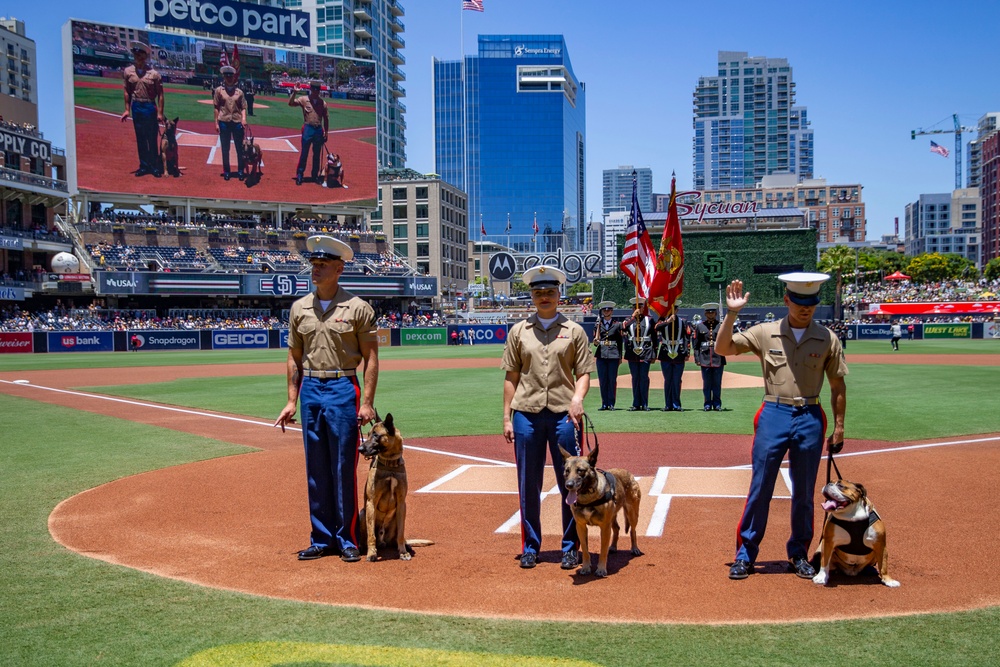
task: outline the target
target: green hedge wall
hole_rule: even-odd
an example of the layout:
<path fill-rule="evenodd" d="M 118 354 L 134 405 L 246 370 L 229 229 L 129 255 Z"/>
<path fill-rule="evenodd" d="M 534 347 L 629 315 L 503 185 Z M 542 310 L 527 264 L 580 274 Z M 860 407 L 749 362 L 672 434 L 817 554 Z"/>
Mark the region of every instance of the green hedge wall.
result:
<path fill-rule="evenodd" d="M 683 239 L 685 256 L 684 267 L 684 289 L 681 299 L 685 307 L 696 307 L 707 302 L 719 301 L 719 289 L 738 277 L 743 281 L 745 290 L 751 292 L 751 303 L 758 305 L 782 305 L 783 285 L 776 276 L 791 271 L 815 271 L 818 257 L 816 231 L 812 229 L 796 229 L 751 232 L 705 232 L 685 235 Z M 597 278 L 594 282 L 594 299 L 613 299 L 619 307 L 625 307 L 634 295 L 634 286 L 620 271 L 614 278 Z M 832 280 L 827 282 L 821 294 L 823 303 L 832 305 L 835 287 Z M 621 235 L 618 244 L 618 257 L 620 261 L 625 238 Z"/>

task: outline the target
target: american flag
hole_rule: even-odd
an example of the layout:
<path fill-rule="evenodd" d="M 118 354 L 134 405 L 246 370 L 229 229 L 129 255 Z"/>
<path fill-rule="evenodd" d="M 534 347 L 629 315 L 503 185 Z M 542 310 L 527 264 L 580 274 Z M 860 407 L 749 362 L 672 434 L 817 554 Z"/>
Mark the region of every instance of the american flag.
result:
<path fill-rule="evenodd" d="M 463 0 L 463 10 L 469 10 L 481 12 L 484 12 L 484 0 Z"/>
<path fill-rule="evenodd" d="M 221 52 L 220 59 L 220 67 L 230 66 L 229 59 L 224 47 Z"/>
<path fill-rule="evenodd" d="M 619 268 L 636 286 L 637 296 L 647 298 L 655 271 L 656 253 L 651 242 L 650 236 L 644 222 L 638 202 L 636 177 L 633 172 L 633 185 L 632 204 L 630 216 L 622 258 Z"/>
<path fill-rule="evenodd" d="M 938 154 L 946 158 L 949 157 L 950 153 L 948 149 L 940 145 L 933 141 L 930 141 L 930 152 Z"/>
<path fill-rule="evenodd" d="M 536 212 L 533 221 L 533 235 L 537 235 L 539 231 L 539 228 L 537 222 L 537 214 Z"/>

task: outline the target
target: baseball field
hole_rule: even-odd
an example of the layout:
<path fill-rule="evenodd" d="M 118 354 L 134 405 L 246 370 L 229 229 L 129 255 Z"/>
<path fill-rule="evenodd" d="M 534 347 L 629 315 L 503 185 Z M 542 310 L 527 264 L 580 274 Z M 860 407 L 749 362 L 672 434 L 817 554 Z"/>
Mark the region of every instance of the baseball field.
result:
<path fill-rule="evenodd" d="M 433 540 L 408 562 L 394 559 L 346 564 L 334 558 L 299 563 L 294 554 L 309 543 L 301 433 L 270 426 L 285 400 L 284 355 L 281 350 L 0 355 L 0 498 L 0 665 L 828 665 L 993 665 L 1000 646 L 1000 586 L 992 548 L 1000 531 L 993 484 L 1000 461 L 1000 424 L 995 403 L 1000 384 L 1000 340 L 902 341 L 902 352 L 890 353 L 887 341 L 850 341 L 846 445 L 837 462 L 845 478 L 865 484 L 888 528 L 889 570 L 902 587 L 889 590 L 874 575 L 834 576 L 830 586 L 819 587 L 784 570 L 784 543 L 788 533 L 788 490 L 780 479 L 755 576 L 739 583 L 728 580 L 735 530 L 746 492 L 753 416 L 760 404 L 759 365 L 749 356 L 729 362 L 722 412 L 702 413 L 700 383 L 685 377 L 682 413 L 600 412 L 596 382 L 585 403 L 600 438 L 600 466 L 629 468 L 644 490 L 637 536 L 644 555 L 612 554 L 605 580 L 558 568 L 558 495 L 545 488 L 541 563 L 534 570 L 519 570 L 512 446 L 501 437 L 501 347 L 383 348 L 376 408 L 391 413 L 405 440 L 409 483 L 407 536 Z M 626 383 L 619 388 L 619 408 L 631 402 Z M 649 404 L 660 407 L 663 395 L 654 387 Z"/>

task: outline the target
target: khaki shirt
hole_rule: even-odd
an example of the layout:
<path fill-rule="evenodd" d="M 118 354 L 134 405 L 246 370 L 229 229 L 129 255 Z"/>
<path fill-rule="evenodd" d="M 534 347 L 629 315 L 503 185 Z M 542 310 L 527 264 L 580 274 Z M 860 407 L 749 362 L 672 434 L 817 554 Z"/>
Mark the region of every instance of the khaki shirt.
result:
<path fill-rule="evenodd" d="M 294 98 L 292 104 L 302 107 L 304 124 L 316 126 L 322 126 L 322 121 L 328 114 L 326 104 L 321 98 L 314 105 L 308 95 Z"/>
<path fill-rule="evenodd" d="M 134 65 L 130 65 L 123 70 L 124 89 L 129 95 L 129 101 L 141 101 L 156 102 L 162 93 L 162 79 L 159 73 L 153 69 L 147 67 L 142 76 L 139 76 Z"/>
<path fill-rule="evenodd" d="M 366 341 L 377 344 L 377 333 L 374 311 L 370 304 L 340 287 L 326 311 L 321 311 L 321 306 L 314 292 L 294 302 L 290 311 L 289 348 L 302 349 L 304 369 L 329 371 L 357 369 L 363 359 L 360 343 Z"/>
<path fill-rule="evenodd" d="M 848 372 L 840 341 L 829 329 L 813 321 L 803 333 L 801 341 L 797 343 L 786 318 L 777 321 L 758 324 L 743 332 L 734 334 L 732 341 L 741 354 L 750 350 L 761 359 L 766 394 L 786 398 L 809 398 L 818 397 L 823 384 L 824 374 L 831 379 L 846 376 Z"/>
<path fill-rule="evenodd" d="M 218 120 L 221 122 L 243 122 L 243 111 L 247 109 L 244 93 L 239 88 L 235 88 L 232 93 L 229 93 L 224 86 L 219 86 L 214 90 L 213 101 L 215 106 L 218 111 Z"/>
<path fill-rule="evenodd" d="M 508 336 L 501 364 L 501 369 L 519 373 L 520 377 L 510 406 L 514 410 L 536 414 L 545 408 L 557 413 L 568 411 L 575 389 L 575 376 L 592 373 L 596 368 L 596 362 L 590 351 L 590 343 L 583 328 L 560 314 L 555 321 L 546 331 L 537 320 L 537 313 L 525 320 L 519 322 L 512 327 Z"/>

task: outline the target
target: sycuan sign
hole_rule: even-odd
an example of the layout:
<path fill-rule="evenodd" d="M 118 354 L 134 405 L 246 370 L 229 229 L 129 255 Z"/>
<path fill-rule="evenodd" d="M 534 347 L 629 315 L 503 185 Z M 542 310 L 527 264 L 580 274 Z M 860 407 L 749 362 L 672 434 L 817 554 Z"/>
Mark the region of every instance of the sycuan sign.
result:
<path fill-rule="evenodd" d="M 150 28 L 169 27 L 218 34 L 247 39 L 257 39 L 304 46 L 311 46 L 310 13 L 226 0 L 146 0 L 146 21 Z"/>

